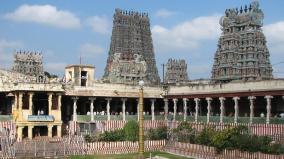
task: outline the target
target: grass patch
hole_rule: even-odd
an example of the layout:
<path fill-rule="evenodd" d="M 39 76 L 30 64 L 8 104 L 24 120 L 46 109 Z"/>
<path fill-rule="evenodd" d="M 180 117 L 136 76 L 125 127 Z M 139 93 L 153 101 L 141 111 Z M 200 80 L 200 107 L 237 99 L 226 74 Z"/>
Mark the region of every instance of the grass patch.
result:
<path fill-rule="evenodd" d="M 131 154 L 121 154 L 103 155 L 95 155 L 77 156 L 71 156 L 70 159 L 102 159 L 137 159 L 138 155 L 138 153 L 133 153 Z M 189 159 L 189 158 L 181 156 L 170 154 L 165 152 L 153 151 L 155 152 L 146 152 L 144 153 L 145 157 L 150 157 L 150 153 L 151 153 L 152 157 L 157 156 L 165 157 L 171 159 Z"/>

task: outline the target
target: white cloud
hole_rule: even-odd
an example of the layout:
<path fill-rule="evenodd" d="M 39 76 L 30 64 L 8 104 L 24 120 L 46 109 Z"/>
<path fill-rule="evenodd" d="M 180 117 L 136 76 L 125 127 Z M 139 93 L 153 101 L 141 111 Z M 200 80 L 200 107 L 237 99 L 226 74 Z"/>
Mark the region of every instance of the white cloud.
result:
<path fill-rule="evenodd" d="M 0 67 L 11 68 L 13 59 L 13 55 L 14 51 L 19 49 L 23 47 L 23 44 L 21 42 L 17 41 L 11 41 L 4 39 L 0 39 L 0 61 L 1 65 Z"/>
<path fill-rule="evenodd" d="M 171 28 L 168 28 L 158 25 L 153 26 L 152 31 L 155 46 L 158 52 L 169 52 L 176 51 L 174 52 L 181 51 L 188 51 L 196 49 L 198 49 L 203 40 L 216 40 L 220 34 L 221 32 L 220 27 L 218 22 L 220 17 L 220 15 L 214 14 L 215 15 L 208 16 L 198 17 L 190 21 L 186 21 L 179 24 Z"/>
<path fill-rule="evenodd" d="M 24 4 L 26 5 L 22 5 L 15 10 L 14 12 L 8 13 L 3 16 L 7 19 L 18 22 L 32 22 L 40 24 L 43 24 L 47 25 L 61 28 L 72 29 L 79 28 L 80 26 L 80 19 L 70 12 L 65 10 L 58 10 L 55 6 L 49 5 L 30 5 Z"/>
<path fill-rule="evenodd" d="M 269 40 L 271 40 L 275 42 L 275 41 L 278 42 L 284 42 L 284 21 L 279 21 L 281 22 L 277 22 L 272 24 L 265 25 L 263 28 L 265 34 Z"/>
<path fill-rule="evenodd" d="M 157 17 L 166 18 L 172 16 L 176 14 L 176 12 L 170 11 L 166 9 L 162 9 L 158 10 L 155 14 Z"/>
<path fill-rule="evenodd" d="M 266 37 L 268 46 L 270 52 L 270 56 L 271 62 L 273 66 L 273 73 L 274 77 L 278 78 L 282 78 L 284 77 L 283 66 L 284 66 L 283 63 L 279 63 L 283 61 L 284 61 L 284 37 L 284 21 L 279 21 L 274 23 L 266 25 L 263 28 L 264 33 Z"/>
<path fill-rule="evenodd" d="M 277 54 L 283 54 L 284 50 L 284 45 L 283 47 L 284 39 L 284 21 L 280 21 L 278 22 L 266 25 L 263 28 L 264 33 L 267 39 L 268 45 L 269 45 L 271 49 L 270 51 Z"/>
<path fill-rule="evenodd" d="M 86 44 L 82 44 L 79 48 L 79 53 L 82 57 L 83 58 L 94 58 L 99 55 L 104 53 L 105 52 L 104 48 L 101 47 L 101 46 L 94 44 L 88 43 L 84 43 Z"/>
<path fill-rule="evenodd" d="M 110 23 L 108 19 L 106 17 L 102 16 L 92 16 L 94 17 L 90 17 L 86 19 L 85 23 L 86 25 L 91 27 L 94 32 L 102 34 L 106 34 L 110 33 L 111 28 L 110 27 Z"/>

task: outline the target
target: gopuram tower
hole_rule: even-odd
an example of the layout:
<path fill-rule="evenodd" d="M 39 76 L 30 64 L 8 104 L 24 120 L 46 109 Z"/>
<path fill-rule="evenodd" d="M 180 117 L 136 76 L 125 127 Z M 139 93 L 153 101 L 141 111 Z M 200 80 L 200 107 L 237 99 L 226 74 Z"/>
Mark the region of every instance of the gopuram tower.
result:
<path fill-rule="evenodd" d="M 228 82 L 234 80 L 242 80 L 246 81 L 249 80 L 265 80 L 273 78 L 272 73 L 272 67 L 269 58 L 269 53 L 268 49 L 266 45 L 266 40 L 261 28 L 263 25 L 263 21 L 264 15 L 262 11 L 259 7 L 259 3 L 255 1 L 250 4 L 250 5 L 243 8 L 237 9 L 227 9 L 224 16 L 220 18 L 220 22 L 222 33 L 221 37 L 219 38 L 217 50 L 215 54 L 213 67 L 212 70 L 212 81 L 217 82 Z"/>
<path fill-rule="evenodd" d="M 136 84 L 140 80 L 144 80 L 146 84 L 151 85 L 155 85 L 160 83 L 160 79 L 157 70 L 152 41 L 150 27 L 150 22 L 147 13 L 141 13 L 130 11 L 124 11 L 116 8 L 113 20 L 113 27 L 110 48 L 104 75 L 103 79 L 107 82 L 113 83 Z"/>
<path fill-rule="evenodd" d="M 25 51 L 19 51 L 14 54 L 14 63 L 12 68 L 12 72 L 13 71 L 27 75 L 32 76 L 38 77 L 39 76 L 44 76 L 43 61 L 43 56 L 41 53 Z"/>
<path fill-rule="evenodd" d="M 178 59 L 180 60 L 170 58 L 167 63 L 166 66 L 166 70 L 165 83 L 173 84 L 174 83 L 183 83 L 188 82 L 187 65 L 186 61 L 183 59 Z"/>

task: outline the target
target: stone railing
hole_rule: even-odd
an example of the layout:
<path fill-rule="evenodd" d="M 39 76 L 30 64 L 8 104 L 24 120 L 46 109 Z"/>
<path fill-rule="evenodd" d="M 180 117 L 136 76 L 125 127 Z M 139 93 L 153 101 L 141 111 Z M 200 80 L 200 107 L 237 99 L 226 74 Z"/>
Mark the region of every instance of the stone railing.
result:
<path fill-rule="evenodd" d="M 283 159 L 284 155 L 278 155 L 266 154 L 258 152 L 253 153 L 251 152 L 247 152 L 236 150 L 225 150 L 219 154 L 215 152 L 217 150 L 213 147 L 206 146 L 193 144 L 188 143 L 172 142 L 166 144 L 164 151 L 176 154 L 181 155 L 187 156 L 195 158 L 205 158 L 224 159 L 229 159 L 227 158 L 234 159 L 279 159 Z"/>

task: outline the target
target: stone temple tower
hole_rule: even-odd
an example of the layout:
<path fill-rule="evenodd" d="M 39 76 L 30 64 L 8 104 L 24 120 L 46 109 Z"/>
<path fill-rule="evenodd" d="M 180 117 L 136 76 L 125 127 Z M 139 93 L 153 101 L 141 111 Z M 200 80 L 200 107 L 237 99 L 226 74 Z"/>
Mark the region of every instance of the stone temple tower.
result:
<path fill-rule="evenodd" d="M 166 65 L 166 71 L 165 82 L 168 83 L 183 83 L 188 82 L 187 65 L 185 60 L 184 59 L 180 60 L 173 59 L 169 59 Z"/>
<path fill-rule="evenodd" d="M 114 83 L 135 84 L 141 79 L 145 80 L 145 84 L 151 85 L 155 85 L 160 83 L 160 79 L 158 73 L 156 64 L 150 28 L 150 21 L 147 13 L 142 13 L 131 11 L 124 11 L 116 8 L 113 20 L 113 27 L 110 48 L 104 75 L 103 79 L 107 82 Z"/>
<path fill-rule="evenodd" d="M 212 70 L 212 80 L 216 82 L 226 82 L 234 80 L 265 80 L 273 78 L 272 73 L 272 67 L 269 58 L 269 53 L 268 49 L 266 45 L 266 39 L 262 31 L 263 21 L 264 15 L 262 11 L 259 7 L 259 3 L 255 1 L 248 6 L 242 7 L 239 9 L 227 9 L 224 16 L 220 20 L 222 34 L 218 42 L 218 47 L 214 58 L 214 62 Z"/>
<path fill-rule="evenodd" d="M 12 69 L 13 71 L 21 73 L 26 75 L 38 77 L 39 76 L 44 76 L 43 63 L 43 57 L 41 53 L 24 51 L 19 51 L 14 54 L 14 63 Z"/>

